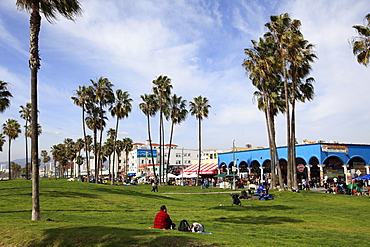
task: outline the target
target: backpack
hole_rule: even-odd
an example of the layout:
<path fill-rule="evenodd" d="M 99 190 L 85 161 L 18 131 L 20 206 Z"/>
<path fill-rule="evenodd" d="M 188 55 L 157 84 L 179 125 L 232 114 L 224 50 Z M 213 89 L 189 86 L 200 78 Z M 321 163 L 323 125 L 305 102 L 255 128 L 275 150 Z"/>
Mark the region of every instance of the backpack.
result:
<path fill-rule="evenodd" d="M 186 232 L 191 231 L 190 228 L 190 226 L 188 222 L 186 221 L 188 220 L 182 220 L 179 225 L 178 230 L 180 231 L 184 231 Z"/>

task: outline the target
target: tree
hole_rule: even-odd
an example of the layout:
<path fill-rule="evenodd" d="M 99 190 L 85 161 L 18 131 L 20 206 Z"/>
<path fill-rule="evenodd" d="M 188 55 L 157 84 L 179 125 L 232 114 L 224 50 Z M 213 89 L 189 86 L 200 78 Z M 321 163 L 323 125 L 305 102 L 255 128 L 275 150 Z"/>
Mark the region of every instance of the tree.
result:
<path fill-rule="evenodd" d="M 85 120 L 88 128 L 93 131 L 93 146 L 94 156 L 95 176 L 95 183 L 98 183 L 99 165 L 98 159 L 99 155 L 99 151 L 98 149 L 100 146 L 97 141 L 97 131 L 103 128 L 99 126 L 102 124 L 104 128 L 105 124 L 106 125 L 105 121 L 106 117 L 104 117 L 104 111 L 103 114 L 103 121 L 100 120 L 100 109 L 96 106 L 92 105 L 91 108 L 88 109 L 87 114 L 88 115 Z"/>
<path fill-rule="evenodd" d="M 71 97 L 71 98 L 76 105 L 81 107 L 82 111 L 82 124 L 84 140 L 85 148 L 86 160 L 87 166 L 86 164 L 87 170 L 87 175 L 88 179 L 85 181 L 89 182 L 90 173 L 89 160 L 89 155 L 87 145 L 86 125 L 85 121 L 85 117 L 86 109 L 88 108 L 88 104 L 91 104 L 90 100 L 92 100 L 88 97 L 93 93 L 88 91 L 92 89 L 89 87 L 83 86 L 79 86 L 79 90 L 76 90 L 75 93 L 76 96 Z"/>
<path fill-rule="evenodd" d="M 81 172 L 80 169 L 80 165 L 84 164 L 83 163 L 83 157 L 81 155 L 81 150 L 84 148 L 85 144 L 84 139 L 80 138 L 78 138 L 75 143 L 75 148 L 76 156 L 76 160 L 78 156 L 80 156 L 82 160 L 82 162 L 82 163 L 77 165 L 78 171 L 77 170 L 76 175 L 80 176 Z M 81 160 L 78 160 L 80 161 L 81 161 Z M 77 161 L 76 162 L 77 164 Z"/>
<path fill-rule="evenodd" d="M 106 78 L 100 77 L 96 82 L 92 80 L 90 80 L 92 84 L 91 89 L 92 93 L 91 97 L 93 102 L 99 110 L 99 121 L 100 119 L 99 129 L 100 133 L 99 144 L 96 148 L 95 158 L 96 157 L 100 157 L 101 147 L 102 144 L 103 130 L 105 126 L 104 119 L 106 118 L 105 115 L 105 111 L 103 108 L 108 106 L 109 107 L 114 101 L 114 94 L 112 88 L 114 85 Z M 96 160 L 96 161 L 100 164 L 95 166 L 97 166 L 102 165 L 102 161 L 100 159 Z M 97 178 L 96 181 L 97 183 Z"/>
<path fill-rule="evenodd" d="M 354 30 L 355 29 L 359 36 L 356 36 L 351 39 L 351 43 L 353 47 L 353 53 L 356 57 L 359 64 L 362 64 L 366 66 L 366 68 L 369 63 L 370 53 L 370 13 L 365 16 L 366 23 L 367 22 L 366 26 L 356 25 L 353 26 Z"/>
<path fill-rule="evenodd" d="M 10 105 L 10 98 L 13 97 L 9 90 L 8 89 L 8 83 L 0 80 L 0 113 L 3 113 Z"/>
<path fill-rule="evenodd" d="M 160 122 L 159 127 L 159 131 L 160 147 L 159 145 L 160 151 L 159 177 L 160 183 L 162 182 L 162 173 L 163 173 L 162 169 L 164 169 L 164 124 L 163 117 L 165 113 L 168 109 L 167 107 L 168 105 L 168 101 L 171 94 L 172 85 L 171 84 L 171 80 L 170 78 L 166 76 L 161 75 L 156 79 L 152 81 L 154 85 L 152 89 L 157 101 L 159 112 L 159 120 Z"/>
<path fill-rule="evenodd" d="M 209 110 L 210 107 L 208 99 L 205 97 L 199 96 L 194 98 L 194 101 L 189 103 L 191 115 L 195 116 L 198 121 L 198 141 L 199 139 L 198 145 L 199 149 L 198 158 L 198 173 L 196 182 L 198 186 L 200 185 L 199 181 L 201 161 L 201 122 L 204 118 L 208 118 Z"/>
<path fill-rule="evenodd" d="M 179 124 L 185 120 L 189 111 L 186 108 L 186 100 L 183 100 L 181 96 L 178 96 L 175 94 L 170 98 L 169 103 L 169 108 L 166 117 L 167 120 L 171 119 L 171 126 L 170 137 L 168 155 L 167 159 L 166 176 L 166 181 L 168 181 L 168 175 L 170 159 L 171 148 L 174 129 L 175 124 Z"/>
<path fill-rule="evenodd" d="M 20 115 L 21 118 L 25 120 L 25 127 L 24 125 L 25 130 L 24 132 L 25 138 L 25 148 L 26 166 L 26 179 L 30 178 L 29 177 L 29 175 L 28 170 L 29 172 L 28 163 L 28 136 L 27 134 L 29 126 L 28 124 L 31 123 L 31 110 L 32 106 L 31 103 L 26 103 L 25 107 L 21 105 L 21 110 L 19 111 Z"/>
<path fill-rule="evenodd" d="M 127 137 L 125 138 L 124 138 L 122 142 L 123 142 L 123 149 L 125 153 L 125 165 L 124 170 L 126 176 L 128 173 L 128 166 L 129 168 L 128 162 L 128 158 L 129 152 L 133 150 L 133 142 L 131 138 Z"/>
<path fill-rule="evenodd" d="M 38 123 L 37 116 L 38 112 L 37 97 L 37 74 L 40 67 L 39 44 L 39 35 L 41 24 L 41 12 L 49 23 L 55 22 L 58 13 L 68 19 L 73 20 L 82 11 L 78 0 L 16 0 L 16 4 L 18 9 L 26 11 L 30 13 L 30 54 L 29 65 L 31 73 L 31 103 L 32 105 L 31 114 L 33 122 L 33 134 L 31 140 L 31 154 L 32 164 L 38 164 L 38 140 L 37 129 Z M 39 174 L 38 165 L 35 165 L 32 174 L 32 220 L 40 220 L 39 184 Z"/>
<path fill-rule="evenodd" d="M 47 152 L 46 150 L 42 150 L 41 153 L 41 157 L 43 158 L 44 168 L 44 177 L 46 177 L 46 172 L 47 174 L 46 169 L 46 163 L 50 161 L 50 157 Z"/>
<path fill-rule="evenodd" d="M 113 140 L 113 150 L 117 149 L 116 148 L 116 143 L 118 131 L 119 121 L 120 120 L 124 118 L 127 118 L 130 112 L 131 112 L 132 106 L 131 102 L 134 101 L 130 98 L 130 94 L 126 91 L 124 93 L 121 89 L 117 89 L 116 92 L 115 102 L 112 105 L 110 110 L 112 117 L 116 117 L 116 123 L 115 134 Z M 113 162 L 112 166 L 113 172 L 113 177 L 111 182 L 112 186 L 114 184 L 115 176 L 114 161 L 115 163 L 115 152 L 113 152 Z"/>
<path fill-rule="evenodd" d="M 0 152 L 3 152 L 3 144 L 4 146 L 6 139 L 5 141 L 5 137 L 2 132 L 1 134 L 0 132 Z"/>
<path fill-rule="evenodd" d="M 11 169 L 13 172 L 13 178 L 19 178 L 21 171 L 21 166 L 18 164 L 14 162 L 11 162 L 11 166 L 10 164 Z"/>
<path fill-rule="evenodd" d="M 278 66 L 277 63 L 278 62 L 274 55 L 274 43 L 268 42 L 261 37 L 258 42 L 252 40 L 253 48 L 245 49 L 244 53 L 247 57 L 242 64 L 257 90 L 254 94 L 254 96 L 258 101 L 258 109 L 264 111 L 270 149 L 271 171 L 271 185 L 272 189 L 276 189 L 275 168 L 277 167 L 280 187 L 283 185 L 278 155 L 276 149 L 274 117 L 280 112 L 284 112 L 284 102 L 281 98 L 281 82 L 280 77 L 277 71 Z"/>
<path fill-rule="evenodd" d="M 152 141 L 151 134 L 150 121 L 150 117 L 154 116 L 158 110 L 158 105 L 156 100 L 154 99 L 156 98 L 154 94 L 150 94 L 150 95 L 145 94 L 140 96 L 143 101 L 143 102 L 139 104 L 139 107 L 144 114 L 145 114 L 147 118 L 148 134 L 149 141 L 151 153 L 152 165 L 154 176 L 154 181 L 157 181 L 157 177 L 155 167 L 155 163 L 154 159 Z"/>
<path fill-rule="evenodd" d="M 8 119 L 3 125 L 3 131 L 4 135 L 8 136 L 8 144 L 9 142 L 8 151 L 8 158 L 9 176 L 9 181 L 12 177 L 11 176 L 11 141 L 16 139 L 21 132 L 20 125 L 15 119 Z"/>
<path fill-rule="evenodd" d="M 292 157 L 294 145 L 293 147 L 292 141 L 296 141 L 291 139 L 292 135 L 291 126 L 291 120 L 290 101 L 289 97 L 290 95 L 288 81 L 287 62 L 288 64 L 287 57 L 289 52 L 288 48 L 290 47 L 292 40 L 302 37 L 300 30 L 301 22 L 298 20 L 292 20 L 287 13 L 278 16 L 276 15 L 270 16 L 270 22 L 265 24 L 269 31 L 264 35 L 265 39 L 272 43 L 276 43 L 276 52 L 275 56 L 280 60 L 280 69 L 284 84 L 285 106 L 286 121 L 287 135 L 287 148 L 288 152 L 287 171 L 287 185 L 289 189 L 293 189 L 292 188 L 296 182 L 296 177 L 294 176 L 295 162 L 295 157 Z"/>

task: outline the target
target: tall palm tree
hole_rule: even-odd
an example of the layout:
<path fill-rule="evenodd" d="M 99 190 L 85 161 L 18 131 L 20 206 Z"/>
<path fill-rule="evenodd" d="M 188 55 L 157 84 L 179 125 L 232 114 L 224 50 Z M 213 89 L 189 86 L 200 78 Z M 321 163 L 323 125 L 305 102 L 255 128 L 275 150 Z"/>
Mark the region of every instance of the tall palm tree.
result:
<path fill-rule="evenodd" d="M 276 148 L 275 134 L 274 119 L 279 111 L 283 112 L 283 107 L 279 107 L 279 103 L 284 101 L 280 101 L 280 91 L 279 87 L 281 80 L 276 70 L 277 66 L 276 65 L 277 61 L 274 56 L 274 44 L 267 41 L 260 37 L 259 42 L 252 40 L 253 48 L 247 48 L 244 53 L 247 57 L 242 64 L 246 71 L 252 81 L 252 84 L 259 90 L 254 93 L 254 97 L 258 99 L 258 109 L 264 111 L 269 143 L 270 149 L 271 171 L 271 185 L 272 189 L 276 189 L 275 168 L 277 168 L 279 176 L 279 183 L 282 187 L 282 180 Z"/>
<path fill-rule="evenodd" d="M 134 101 L 130 98 L 130 94 L 126 91 L 124 93 L 121 89 L 117 89 L 116 92 L 115 101 L 112 105 L 110 109 L 110 110 L 112 117 L 116 117 L 116 123 L 115 134 L 113 140 L 113 149 L 115 150 L 118 131 L 119 121 L 120 120 L 124 118 L 127 118 L 130 112 L 131 112 L 132 106 L 131 102 Z M 112 166 L 113 172 L 113 178 L 111 182 L 112 186 L 114 184 L 115 176 L 114 161 L 115 163 L 115 152 L 113 154 L 113 162 Z"/>
<path fill-rule="evenodd" d="M 144 114 L 145 114 L 147 118 L 148 134 L 149 141 L 151 153 L 151 156 L 154 179 L 155 183 L 157 181 L 157 177 L 155 169 L 155 163 L 154 159 L 152 141 L 151 134 L 150 121 L 150 117 L 154 116 L 158 110 L 158 105 L 156 99 L 155 101 L 156 96 L 154 94 L 150 94 L 150 95 L 145 94 L 140 96 L 143 101 L 143 102 L 139 104 L 139 107 Z"/>
<path fill-rule="evenodd" d="M 162 182 L 162 169 L 164 169 L 164 122 L 163 118 L 165 113 L 168 109 L 168 101 L 171 94 L 172 85 L 171 84 L 171 80 L 170 78 L 166 76 L 161 75 L 156 79 L 152 81 L 154 85 L 152 89 L 154 94 L 156 95 L 156 100 L 158 101 L 159 117 L 160 124 L 159 125 L 160 153 L 159 175 L 160 179 L 159 179 L 161 184 Z"/>
<path fill-rule="evenodd" d="M 58 145 L 53 145 L 51 148 L 51 154 L 53 158 L 54 168 L 54 175 L 55 179 L 57 177 L 56 170 L 56 163 L 58 160 L 58 153 L 59 155 Z M 59 177 L 59 174 L 58 175 Z"/>
<path fill-rule="evenodd" d="M 186 117 L 187 117 L 188 111 L 186 108 L 186 100 L 183 100 L 181 96 L 177 96 L 175 93 L 170 99 L 169 104 L 169 110 L 167 114 L 166 115 L 167 120 L 171 120 L 171 126 L 170 137 L 168 153 L 167 161 L 166 174 L 166 181 L 168 181 L 168 175 L 170 159 L 171 150 L 174 127 L 176 124 L 180 124 L 181 122 L 185 121 Z"/>
<path fill-rule="evenodd" d="M 87 109 L 91 103 L 91 99 L 90 97 L 92 93 L 88 91 L 92 89 L 89 87 L 83 86 L 79 86 L 79 90 L 76 90 L 75 93 L 76 96 L 71 97 L 71 98 L 76 105 L 81 107 L 82 111 L 82 124 L 84 140 L 85 148 L 86 162 L 88 163 L 86 164 L 87 170 L 87 175 L 88 179 L 85 181 L 89 182 L 90 173 L 89 160 L 89 155 L 87 145 L 87 139 L 85 118 L 85 114 Z"/>
<path fill-rule="evenodd" d="M 276 43 L 276 56 L 281 62 L 280 66 L 284 84 L 285 105 L 287 136 L 287 148 L 288 152 L 287 173 L 287 185 L 290 191 L 296 182 L 296 177 L 294 176 L 295 162 L 295 157 L 292 157 L 294 147 L 292 142 L 296 141 L 291 139 L 292 135 L 291 126 L 291 120 L 290 101 L 289 97 L 290 95 L 289 91 L 290 86 L 288 80 L 287 64 L 288 62 L 287 58 L 292 41 L 303 36 L 300 31 L 301 22 L 298 20 L 292 20 L 287 13 L 278 16 L 276 15 L 270 16 L 270 22 L 265 24 L 269 31 L 264 35 L 267 40 L 272 43 Z"/>
<path fill-rule="evenodd" d="M 195 116 L 198 121 L 198 141 L 199 139 L 198 145 L 199 149 L 198 156 L 198 173 L 196 182 L 199 187 L 200 183 L 199 178 L 200 171 L 201 161 L 201 123 L 203 119 L 204 118 L 208 118 L 209 110 L 211 107 L 207 98 L 200 95 L 201 96 L 195 97 L 193 102 L 189 102 L 190 110 L 191 115 Z"/>
<path fill-rule="evenodd" d="M 32 153 L 31 157 L 33 165 L 38 163 L 38 143 L 37 128 L 38 124 L 37 115 L 38 111 L 37 98 L 37 74 L 40 67 L 39 44 L 39 35 L 41 24 L 41 12 L 49 23 L 55 22 L 58 13 L 67 19 L 74 20 L 77 15 L 81 13 L 81 8 L 78 0 L 16 0 L 16 4 L 18 9 L 26 11 L 30 13 L 30 54 L 29 65 L 31 73 L 31 100 L 32 108 L 31 113 L 33 121 L 33 135 L 31 141 L 32 142 L 31 147 Z M 37 164 L 33 170 L 32 177 L 32 220 L 40 220 L 39 184 L 39 172 Z"/>
<path fill-rule="evenodd" d="M 8 83 L 4 81 L 0 80 L 0 113 L 3 113 L 10 105 L 10 98 L 13 97 L 9 90 L 8 89 Z"/>
<path fill-rule="evenodd" d="M 10 167 L 11 159 L 11 141 L 16 139 L 21 132 L 20 125 L 15 119 L 8 119 L 3 125 L 3 131 L 4 135 L 8 136 L 8 142 L 9 144 L 8 149 L 9 147 L 8 154 L 8 158 L 9 176 L 9 180 L 12 178 L 11 173 L 11 165 Z"/>
<path fill-rule="evenodd" d="M 100 157 L 99 153 L 101 150 L 102 140 L 103 134 L 103 130 L 105 126 L 103 123 L 105 115 L 104 116 L 105 110 L 104 112 L 103 108 L 108 106 L 109 107 L 114 101 L 114 93 L 112 89 L 114 85 L 106 78 L 100 77 L 96 82 L 92 80 L 90 80 L 92 84 L 93 97 L 93 101 L 97 106 L 99 109 L 100 116 L 99 114 L 100 121 L 99 130 L 100 132 L 99 145 L 96 150 L 98 155 L 96 156 Z M 99 160 L 99 163 L 101 163 L 101 160 Z"/>
<path fill-rule="evenodd" d="M 99 171 L 98 167 L 99 167 L 98 159 L 99 155 L 99 150 L 100 145 L 98 145 L 97 136 L 97 131 L 102 128 L 106 125 L 105 121 L 106 117 L 104 117 L 104 112 L 103 115 L 103 121 L 101 121 L 100 117 L 101 115 L 99 107 L 95 106 L 92 106 L 92 107 L 88 109 L 87 114 L 88 115 L 85 120 L 88 128 L 93 131 L 93 146 L 94 156 L 95 176 L 95 183 L 98 183 L 98 179 Z M 102 123 L 103 127 L 99 127 Z"/>
<path fill-rule="evenodd" d="M 29 177 L 28 170 L 29 172 L 28 165 L 28 137 L 27 135 L 28 123 L 31 123 L 31 107 L 32 107 L 31 103 L 26 103 L 26 105 L 24 106 L 20 106 L 21 108 L 20 112 L 19 110 L 20 116 L 21 118 L 25 120 L 25 129 L 24 133 L 25 137 L 25 148 L 26 166 L 26 179 L 30 178 Z"/>
<path fill-rule="evenodd" d="M 353 28 L 355 29 L 359 36 L 354 37 L 351 39 L 351 43 L 353 47 L 353 53 L 357 58 L 357 62 L 366 66 L 366 68 L 370 61 L 369 59 L 370 57 L 370 13 L 365 16 L 366 23 L 367 21 L 366 26 L 358 25 L 354 25 Z"/>
<path fill-rule="evenodd" d="M 124 170 L 126 176 L 128 173 L 128 169 L 129 165 L 128 162 L 128 158 L 129 152 L 133 150 L 133 142 L 131 138 L 127 137 L 125 138 L 124 138 L 122 142 L 123 142 L 123 150 L 125 153 L 125 165 Z"/>

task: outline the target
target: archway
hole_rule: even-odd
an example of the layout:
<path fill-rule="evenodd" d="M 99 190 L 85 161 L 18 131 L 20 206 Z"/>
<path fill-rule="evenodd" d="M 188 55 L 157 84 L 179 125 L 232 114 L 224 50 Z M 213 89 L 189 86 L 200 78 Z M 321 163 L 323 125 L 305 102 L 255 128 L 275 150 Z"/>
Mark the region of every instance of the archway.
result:
<path fill-rule="evenodd" d="M 318 165 L 319 164 L 319 160 L 315 157 L 313 157 L 309 160 L 309 164 L 313 166 L 310 169 L 310 176 L 308 177 L 311 177 L 311 185 L 315 187 L 319 186 L 320 184 L 320 169 Z"/>
<path fill-rule="evenodd" d="M 308 179 L 307 169 L 306 167 L 302 170 L 304 171 L 299 171 L 298 168 L 299 165 L 303 165 L 306 166 L 306 161 L 304 159 L 300 158 L 296 158 L 296 162 L 297 168 L 296 167 L 297 179 L 298 183 L 299 183 L 304 179 Z"/>
<path fill-rule="evenodd" d="M 245 161 L 241 161 L 239 165 L 239 173 L 242 178 L 244 178 L 248 176 L 248 165 Z"/>
<path fill-rule="evenodd" d="M 335 156 L 330 156 L 332 157 L 328 157 L 324 162 L 325 165 L 324 170 L 324 175 L 327 179 L 327 182 L 328 184 L 337 182 L 344 183 L 345 181 L 345 176 L 343 167 L 343 162 L 339 157 Z"/>
<path fill-rule="evenodd" d="M 351 177 L 355 177 L 362 176 L 366 174 L 366 169 L 365 167 L 366 163 L 363 158 L 359 157 L 352 157 L 348 162 L 349 166 L 347 171 L 351 173 Z"/>

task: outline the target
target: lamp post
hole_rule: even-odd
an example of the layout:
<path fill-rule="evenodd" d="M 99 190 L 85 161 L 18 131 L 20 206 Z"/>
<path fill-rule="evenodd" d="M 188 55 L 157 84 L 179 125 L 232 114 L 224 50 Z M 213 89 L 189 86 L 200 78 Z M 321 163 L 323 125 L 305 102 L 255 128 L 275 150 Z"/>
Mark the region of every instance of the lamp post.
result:
<path fill-rule="evenodd" d="M 236 187 L 235 184 L 235 176 L 234 172 L 236 168 L 235 152 L 235 140 L 233 140 L 233 164 L 232 168 L 233 182 L 233 190 L 237 189 L 234 187 Z"/>

